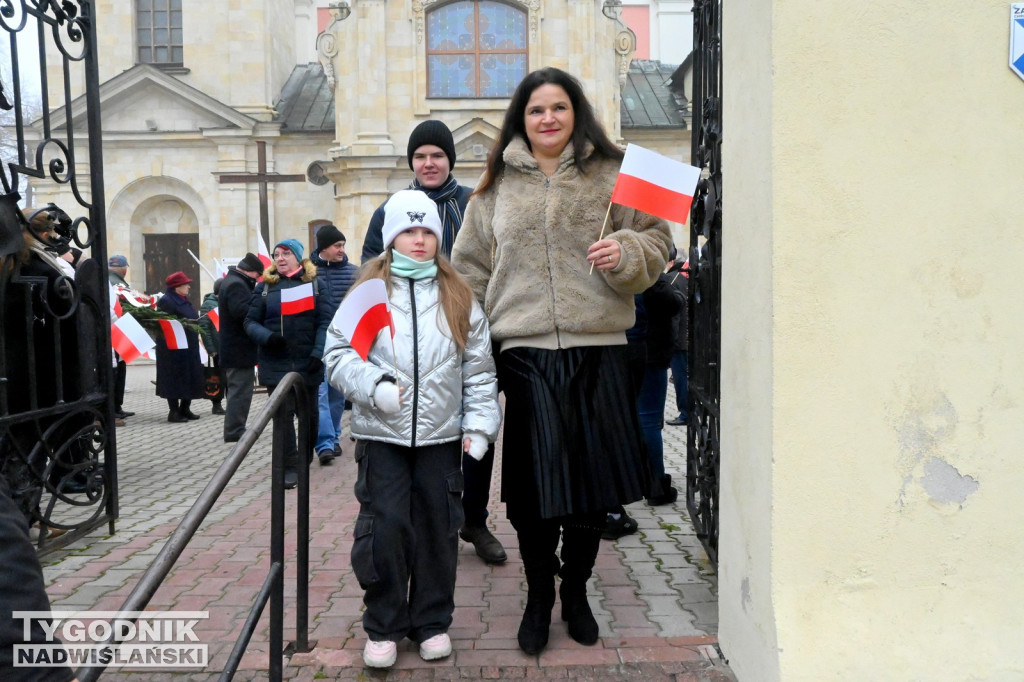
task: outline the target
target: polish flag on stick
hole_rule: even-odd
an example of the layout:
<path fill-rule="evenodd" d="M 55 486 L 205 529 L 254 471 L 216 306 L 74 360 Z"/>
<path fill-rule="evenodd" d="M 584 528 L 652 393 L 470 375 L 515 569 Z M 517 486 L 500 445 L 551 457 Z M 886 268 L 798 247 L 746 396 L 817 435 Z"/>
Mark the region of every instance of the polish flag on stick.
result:
<path fill-rule="evenodd" d="M 628 144 L 612 196 L 611 202 L 637 209 L 670 221 L 685 223 L 688 218 L 691 205 L 701 173 L 700 169 L 669 158 L 633 144 Z"/>
<path fill-rule="evenodd" d="M 702 169 L 679 162 L 637 145 L 628 143 L 601 231 L 599 240 L 603 238 L 612 203 L 623 205 L 675 222 L 686 223 Z M 594 266 L 593 262 L 590 269 L 592 274 Z"/>
<path fill-rule="evenodd" d="M 219 333 L 220 329 L 219 306 L 211 310 L 206 313 L 207 316 L 213 324 L 215 328 Z"/>
<path fill-rule="evenodd" d="M 272 259 L 268 248 L 258 227 L 257 229 L 258 247 L 258 251 L 257 255 L 262 264 L 265 269 L 271 265 Z"/>
<path fill-rule="evenodd" d="M 126 363 L 130 363 L 152 349 L 156 344 L 136 319 L 128 312 L 111 325 L 112 347 Z"/>
<path fill-rule="evenodd" d="M 295 287 L 281 290 L 281 316 L 297 314 L 314 309 L 315 305 L 313 286 L 311 281 Z"/>
<path fill-rule="evenodd" d="M 164 336 L 167 347 L 171 350 L 180 350 L 187 349 L 188 345 L 183 325 L 178 320 L 158 320 Z"/>
<path fill-rule="evenodd" d="M 392 339 L 395 332 L 390 310 L 385 281 L 378 279 L 371 279 L 350 290 L 340 305 L 335 318 L 343 334 L 359 355 L 365 361 L 380 331 L 389 327 Z"/>

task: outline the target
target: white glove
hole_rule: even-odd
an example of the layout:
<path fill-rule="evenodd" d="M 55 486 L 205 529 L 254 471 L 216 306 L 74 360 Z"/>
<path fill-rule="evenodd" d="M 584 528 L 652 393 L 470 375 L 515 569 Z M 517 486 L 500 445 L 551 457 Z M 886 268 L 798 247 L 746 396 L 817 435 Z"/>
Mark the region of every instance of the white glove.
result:
<path fill-rule="evenodd" d="M 488 446 L 488 441 L 482 434 L 470 432 L 464 434 L 464 443 L 469 440 L 469 445 L 466 451 L 473 459 L 480 461 L 486 453 Z"/>
<path fill-rule="evenodd" d="M 377 384 L 373 394 L 373 401 L 376 408 L 387 414 L 397 413 L 400 409 L 399 390 L 398 385 L 390 381 L 382 381 Z"/>

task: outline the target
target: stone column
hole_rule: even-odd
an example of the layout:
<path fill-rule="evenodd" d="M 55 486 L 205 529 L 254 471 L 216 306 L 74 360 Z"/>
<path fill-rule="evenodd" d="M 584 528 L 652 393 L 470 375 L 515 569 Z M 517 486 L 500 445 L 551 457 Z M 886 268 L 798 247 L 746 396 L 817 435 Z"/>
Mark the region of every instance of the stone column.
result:
<path fill-rule="evenodd" d="M 1024 679 L 1021 567 L 1024 563 L 1021 444 L 1024 439 L 1024 297 L 1020 296 L 1024 241 L 1021 224 L 1024 82 L 1007 67 L 1010 4 L 999 0 L 936 0 L 925 7 L 917 0 L 809 4 L 803 0 L 740 0 L 723 3 L 724 177 L 719 608 L 721 646 L 740 681 L 781 682 Z"/>

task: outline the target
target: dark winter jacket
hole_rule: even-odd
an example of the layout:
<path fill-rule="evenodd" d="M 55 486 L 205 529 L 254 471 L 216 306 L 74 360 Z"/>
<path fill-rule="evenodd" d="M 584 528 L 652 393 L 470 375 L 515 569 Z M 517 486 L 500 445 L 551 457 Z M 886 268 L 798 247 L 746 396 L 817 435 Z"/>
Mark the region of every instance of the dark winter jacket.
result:
<path fill-rule="evenodd" d="M 257 345 L 245 332 L 244 325 L 257 281 L 231 267 L 224 279 L 218 296 L 221 327 L 219 342 L 219 363 L 222 368 L 251 368 L 257 363 Z"/>
<path fill-rule="evenodd" d="M 211 292 L 205 296 L 200 307 L 200 316 L 199 325 L 203 343 L 209 355 L 219 355 L 219 340 L 220 334 L 211 318 L 207 314 L 218 306 L 218 296 Z"/>
<path fill-rule="evenodd" d="M 163 334 L 156 334 L 157 376 L 157 396 L 167 399 L 196 399 L 204 397 L 203 388 L 204 384 L 203 367 L 200 358 L 198 333 L 185 326 L 186 349 L 172 350 L 167 347 Z M 195 321 L 198 317 L 198 313 L 188 299 L 168 289 L 158 302 L 157 309 L 180 318 Z"/>
<path fill-rule="evenodd" d="M 374 212 L 369 223 L 364 241 L 361 257 L 361 263 L 365 263 L 377 256 L 383 251 L 382 232 L 385 214 L 386 200 Z M 455 198 L 460 210 L 460 214 L 464 216 L 466 207 L 473 190 L 468 187 L 460 185 Z M 417 189 L 416 184 L 409 185 L 409 189 Z M 443 254 L 450 258 L 450 250 Z"/>
<path fill-rule="evenodd" d="M 309 259 L 303 259 L 301 269 L 291 277 L 282 277 L 273 264 L 264 272 L 264 281 L 256 286 L 245 323 L 246 334 L 259 345 L 258 355 L 259 381 L 261 385 L 276 386 L 287 373 L 293 371 L 300 372 L 308 386 L 320 385 L 324 376 L 322 358 L 326 335 L 332 316 L 324 291 L 317 278 L 316 268 Z M 282 291 L 308 284 L 312 284 L 314 295 L 314 308 L 296 314 L 282 315 L 281 300 Z M 272 337 L 276 333 L 285 336 L 286 344 L 283 348 L 273 347 Z"/>
<path fill-rule="evenodd" d="M 350 262 L 347 253 L 341 262 L 330 262 L 320 258 L 320 249 L 316 249 L 312 254 L 310 259 L 317 269 L 317 278 L 321 285 L 333 316 L 345 295 L 358 276 L 358 268 Z"/>
<path fill-rule="evenodd" d="M 675 318 L 684 305 L 682 295 L 671 283 L 672 275 L 662 274 L 654 284 L 637 297 L 637 326 L 645 330 L 644 339 L 646 346 L 647 366 L 668 368 L 673 350 L 675 327 Z"/>
<path fill-rule="evenodd" d="M 686 262 L 680 260 L 675 263 L 668 273 L 673 281 L 672 285 L 682 296 L 682 309 L 674 319 L 675 324 L 674 337 L 674 350 L 686 352 L 688 348 L 688 325 L 689 321 L 688 308 L 688 291 L 689 279 L 682 270 Z"/>

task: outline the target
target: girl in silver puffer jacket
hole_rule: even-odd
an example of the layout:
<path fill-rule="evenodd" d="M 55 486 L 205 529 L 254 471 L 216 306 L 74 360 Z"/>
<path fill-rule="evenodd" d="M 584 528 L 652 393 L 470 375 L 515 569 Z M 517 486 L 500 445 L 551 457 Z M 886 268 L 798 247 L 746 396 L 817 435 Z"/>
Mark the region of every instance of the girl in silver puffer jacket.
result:
<path fill-rule="evenodd" d="M 365 592 L 363 625 L 368 637 L 363 659 L 369 667 L 390 667 L 397 657 L 397 642 L 407 636 L 418 644 L 424 660 L 444 658 L 452 652 L 447 631 L 452 622 L 459 530 L 463 522 L 461 452 L 480 459 L 497 434 L 501 418 L 488 324 L 468 285 L 437 250 L 442 227 L 434 202 L 418 190 L 396 192 L 385 207 L 384 254 L 366 264 L 353 290 L 368 279 L 382 279 L 387 283 L 394 333 L 393 343 L 380 336 L 364 360 L 343 335 L 340 311 L 329 328 L 324 358 L 330 382 L 353 403 L 352 432 L 355 437 L 358 472 L 355 490 L 360 505 L 352 551 L 353 571 Z"/>

